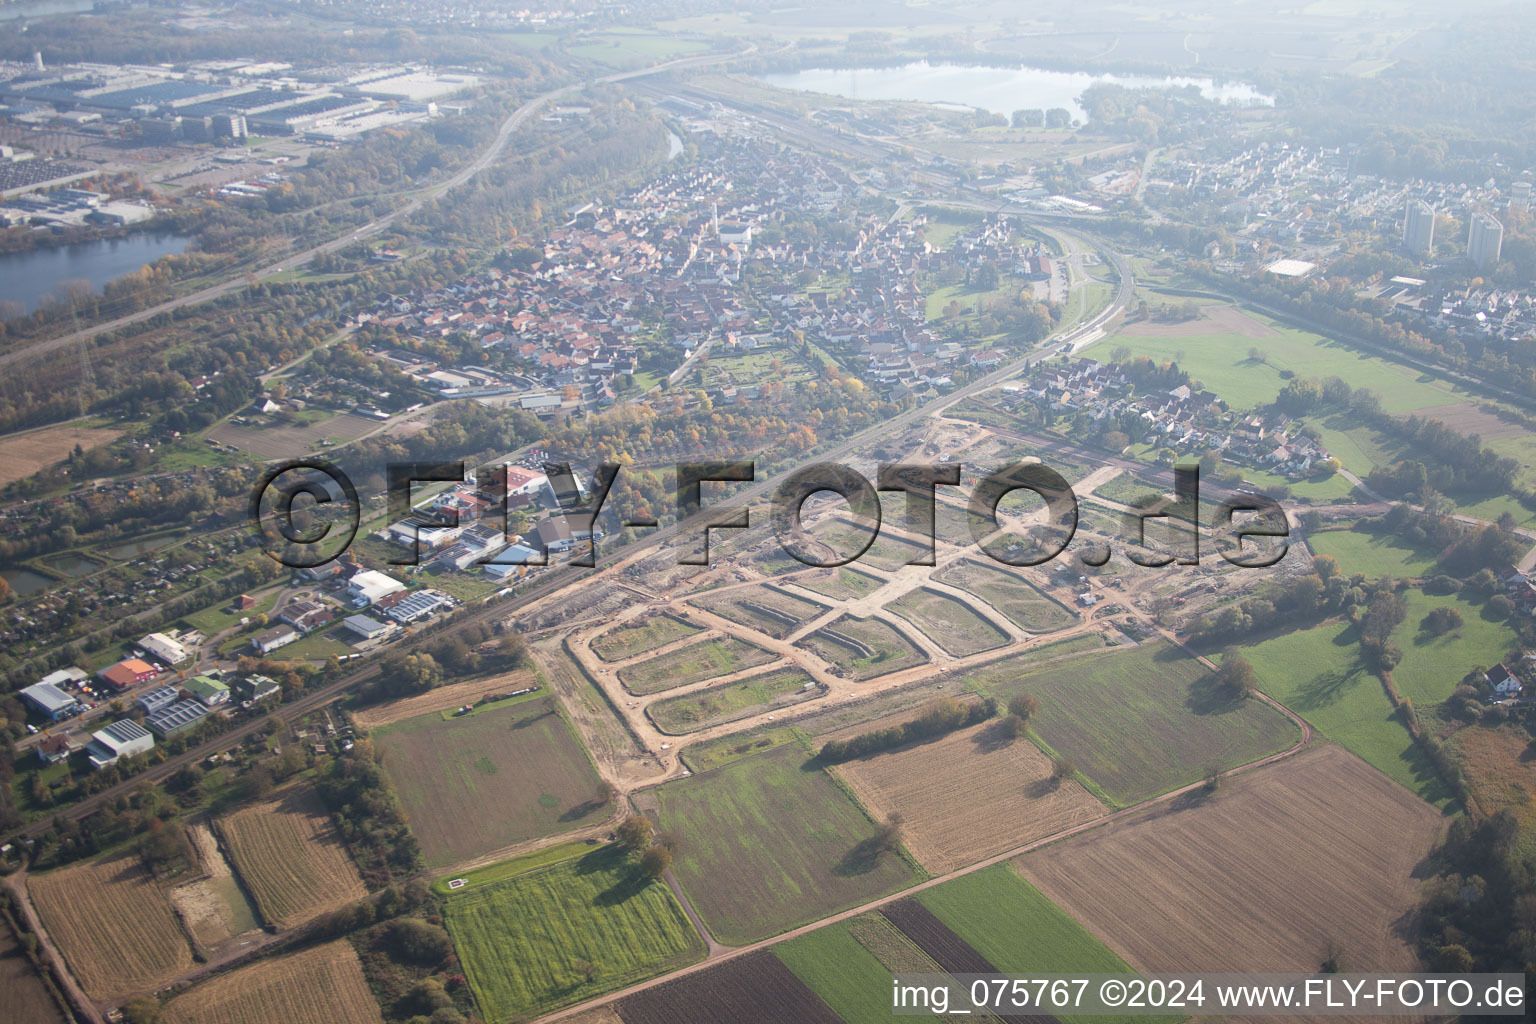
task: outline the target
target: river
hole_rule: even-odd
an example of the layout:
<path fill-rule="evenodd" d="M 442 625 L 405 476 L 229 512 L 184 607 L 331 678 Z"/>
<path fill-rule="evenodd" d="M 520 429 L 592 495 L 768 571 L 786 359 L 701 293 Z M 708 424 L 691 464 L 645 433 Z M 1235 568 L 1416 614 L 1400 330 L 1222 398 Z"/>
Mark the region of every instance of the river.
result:
<path fill-rule="evenodd" d="M 1015 110 L 1065 108 L 1079 121 L 1086 122 L 1087 115 L 1077 101 L 1088 87 L 1095 84 L 1112 84 L 1132 88 L 1198 88 L 1203 97 L 1218 102 L 1249 106 L 1273 106 L 1274 99 L 1241 82 L 1217 82 L 1209 78 L 1050 71 L 1036 68 L 1005 68 L 921 62 L 881 68 L 814 69 L 758 75 L 759 80 L 778 87 L 861 100 L 897 100 L 941 104 L 957 104 L 1011 116 Z"/>
<path fill-rule="evenodd" d="M 67 282 L 84 279 L 98 292 L 105 283 L 137 270 L 163 256 L 184 251 L 191 240 L 184 237 L 166 234 L 136 234 L 123 238 L 105 239 L 62 246 L 40 248 L 28 252 L 0 255 L 0 302 L 19 302 L 31 313 L 49 293 L 60 293 Z"/>

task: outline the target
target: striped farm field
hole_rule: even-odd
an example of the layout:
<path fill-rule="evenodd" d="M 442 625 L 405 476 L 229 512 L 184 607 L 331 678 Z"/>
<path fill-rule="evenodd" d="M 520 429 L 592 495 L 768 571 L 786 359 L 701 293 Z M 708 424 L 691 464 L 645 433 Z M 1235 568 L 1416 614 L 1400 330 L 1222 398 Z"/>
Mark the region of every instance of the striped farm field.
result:
<path fill-rule="evenodd" d="M 144 868 L 136 855 L 129 853 L 29 877 L 26 885 L 45 928 L 59 948 L 76 979 L 91 998 L 106 1001 L 149 990 L 177 977 L 193 965 L 192 951 L 164 892 Z"/>
<path fill-rule="evenodd" d="M 446 923 L 482 1013 L 494 1024 L 587 999 L 701 959 L 705 947 L 667 885 L 645 878 L 620 848 L 609 846 L 571 860 L 493 882 L 446 900 Z"/>
<path fill-rule="evenodd" d="M 303 783 L 283 788 L 265 800 L 242 809 L 218 822 L 234 865 L 264 922 L 283 928 L 291 927 L 362 897 L 367 894 L 357 870 L 341 841 L 331 820 L 312 788 Z"/>
<path fill-rule="evenodd" d="M 376 1024 L 383 1019 L 367 984 L 354 948 L 342 939 L 286 956 L 266 959 L 205 982 L 171 999 L 165 1006 L 161 1018 L 162 1024 L 274 1024 L 278 1022 L 323 1022 L 339 1024 Z"/>

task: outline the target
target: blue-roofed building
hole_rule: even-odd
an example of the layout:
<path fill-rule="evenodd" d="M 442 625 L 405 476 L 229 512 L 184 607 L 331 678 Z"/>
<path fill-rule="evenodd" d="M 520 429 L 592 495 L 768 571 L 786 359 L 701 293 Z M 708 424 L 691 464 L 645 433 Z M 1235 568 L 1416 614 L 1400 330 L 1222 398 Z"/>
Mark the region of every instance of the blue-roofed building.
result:
<path fill-rule="evenodd" d="M 176 686 L 166 685 L 151 689 L 135 698 L 135 702 L 147 715 L 175 703 L 180 697 L 180 691 Z"/>
<path fill-rule="evenodd" d="M 78 714 L 82 709 L 81 701 L 46 680 L 22 689 L 19 694 L 25 702 L 52 721 L 60 721 Z"/>
<path fill-rule="evenodd" d="M 146 752 L 153 748 L 154 739 L 142 726 L 130 719 L 123 719 L 93 734 L 92 742 L 86 747 L 86 754 L 94 768 L 99 769 L 114 763 L 120 758 Z"/>

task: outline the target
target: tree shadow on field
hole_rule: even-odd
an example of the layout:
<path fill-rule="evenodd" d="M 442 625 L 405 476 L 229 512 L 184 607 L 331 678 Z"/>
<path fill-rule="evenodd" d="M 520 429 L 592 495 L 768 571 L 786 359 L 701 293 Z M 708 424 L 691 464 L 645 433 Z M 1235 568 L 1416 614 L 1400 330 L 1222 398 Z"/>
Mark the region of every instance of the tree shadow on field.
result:
<path fill-rule="evenodd" d="M 1000 718 L 994 721 L 986 728 L 979 731 L 971 738 L 977 753 L 982 754 L 993 753 L 1007 748 L 1020 741 L 1023 736 L 1016 736 Z"/>
<path fill-rule="evenodd" d="M 577 821 L 590 815 L 600 810 L 608 804 L 607 797 L 590 799 L 580 804 L 574 805 L 563 813 L 558 820 L 564 823 Z"/>
<path fill-rule="evenodd" d="M 615 845 L 606 845 L 580 856 L 575 862 L 574 868 L 576 875 L 586 875 L 601 871 L 613 871 L 621 868 L 625 859 L 625 853 Z"/>
<path fill-rule="evenodd" d="M 1050 776 L 1038 779 L 1030 783 L 1026 790 L 1026 795 L 1035 799 L 1042 798 L 1058 791 L 1062 784 L 1062 779 Z"/>
<path fill-rule="evenodd" d="M 875 835 L 861 841 L 849 850 L 834 867 L 832 873 L 838 877 L 851 877 L 869 873 L 877 867 L 881 857 L 888 849 L 888 844 Z"/>
<path fill-rule="evenodd" d="M 1200 716 L 1225 714 L 1239 710 L 1244 706 L 1246 698 L 1225 685 L 1213 674 L 1208 673 L 1190 684 L 1184 706 L 1192 713 Z"/>
<path fill-rule="evenodd" d="M 1333 670 L 1317 674 L 1302 684 L 1290 705 L 1297 711 L 1317 710 L 1337 703 L 1344 698 L 1346 691 L 1364 680 L 1364 669 L 1358 662 L 1347 671 Z"/>
<path fill-rule="evenodd" d="M 594 899 L 594 906 L 607 907 L 623 904 L 652 884 L 654 880 L 642 871 L 636 865 L 632 865 L 613 885 L 598 894 Z"/>

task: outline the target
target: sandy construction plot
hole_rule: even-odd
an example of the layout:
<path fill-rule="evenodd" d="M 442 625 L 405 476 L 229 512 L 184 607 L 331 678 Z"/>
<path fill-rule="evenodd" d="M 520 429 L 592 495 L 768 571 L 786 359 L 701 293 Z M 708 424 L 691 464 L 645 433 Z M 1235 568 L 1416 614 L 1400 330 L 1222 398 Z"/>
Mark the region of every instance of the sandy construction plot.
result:
<path fill-rule="evenodd" d="M 1311 971 L 1319 967 L 1331 943 L 1343 951 L 1349 972 L 1412 971 L 1416 960 L 1404 930 L 1420 891 L 1414 872 L 1444 827 L 1439 812 L 1338 746 L 1325 745 L 1229 781 L 1212 799 L 1156 808 L 1019 858 L 1023 875 L 1135 967 L 1146 972 Z"/>
<path fill-rule="evenodd" d="M 1027 739 L 1003 740 L 997 723 L 989 722 L 962 729 L 934 741 L 845 763 L 835 769 L 870 811 L 881 819 L 896 811 L 904 816 L 903 839 L 909 850 L 931 874 L 941 874 L 1108 813 L 1104 806 L 1076 782 L 1050 783 L 1051 761 Z"/>
<path fill-rule="evenodd" d="M 491 677 L 441 686 L 421 694 L 362 709 L 353 713 L 354 722 L 361 728 L 371 729 L 436 711 L 453 710 L 467 703 L 473 703 L 486 695 L 507 693 L 538 684 L 534 672 L 525 669 Z"/>
<path fill-rule="evenodd" d="M 110 442 L 123 434 L 121 430 L 60 425 L 39 430 L 0 436 L 0 486 L 25 478 L 66 458 L 77 445 L 88 450 Z"/>

